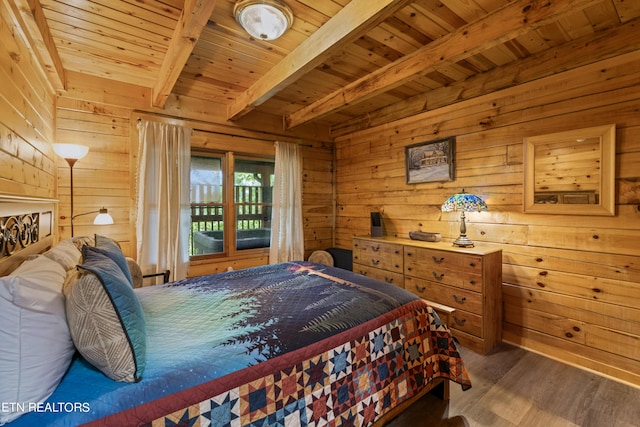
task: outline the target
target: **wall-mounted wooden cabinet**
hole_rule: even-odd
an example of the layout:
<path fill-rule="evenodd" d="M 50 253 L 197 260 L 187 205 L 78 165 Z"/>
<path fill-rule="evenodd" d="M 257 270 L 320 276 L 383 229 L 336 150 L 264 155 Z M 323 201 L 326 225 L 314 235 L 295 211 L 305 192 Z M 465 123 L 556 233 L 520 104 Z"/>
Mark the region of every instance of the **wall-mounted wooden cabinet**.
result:
<path fill-rule="evenodd" d="M 502 250 L 477 244 L 475 248 L 458 248 L 443 242 L 432 243 L 387 237 L 383 238 L 355 237 L 353 243 L 353 260 L 355 272 L 400 286 L 428 301 L 433 303 L 434 308 L 445 320 L 456 338 L 466 347 L 483 354 L 488 352 L 501 341 L 502 325 L 502 300 L 501 293 L 502 271 Z"/>

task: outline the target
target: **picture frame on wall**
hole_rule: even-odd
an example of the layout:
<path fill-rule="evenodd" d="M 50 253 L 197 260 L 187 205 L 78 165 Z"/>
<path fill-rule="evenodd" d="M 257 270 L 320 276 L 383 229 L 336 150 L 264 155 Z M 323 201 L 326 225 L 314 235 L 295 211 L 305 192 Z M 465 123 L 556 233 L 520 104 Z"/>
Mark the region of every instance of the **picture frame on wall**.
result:
<path fill-rule="evenodd" d="M 407 184 L 414 184 L 428 182 L 441 182 L 454 180 L 454 155 L 455 137 L 448 137 L 414 144 L 405 148 L 406 170 L 406 178 Z"/>

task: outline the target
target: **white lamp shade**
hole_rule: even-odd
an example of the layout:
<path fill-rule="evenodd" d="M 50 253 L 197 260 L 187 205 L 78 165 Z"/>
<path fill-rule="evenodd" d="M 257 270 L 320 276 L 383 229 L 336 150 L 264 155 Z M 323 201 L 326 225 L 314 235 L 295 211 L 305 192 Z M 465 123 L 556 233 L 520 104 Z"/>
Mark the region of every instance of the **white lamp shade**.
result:
<path fill-rule="evenodd" d="M 248 0 L 238 2 L 235 7 L 234 13 L 238 22 L 249 34 L 258 39 L 267 40 L 274 40 L 281 36 L 291 25 L 293 21 L 293 15 L 290 9 L 283 3 L 273 0 L 264 0 L 260 1 Z"/>
<path fill-rule="evenodd" d="M 86 156 L 89 150 L 89 147 L 82 145 L 78 144 L 58 143 L 53 144 L 53 149 L 56 154 L 65 159 L 73 159 L 78 160 Z"/>
<path fill-rule="evenodd" d="M 93 224 L 96 225 L 109 225 L 114 224 L 114 221 L 110 214 L 106 212 L 106 208 L 104 212 L 100 212 L 95 218 Z"/>

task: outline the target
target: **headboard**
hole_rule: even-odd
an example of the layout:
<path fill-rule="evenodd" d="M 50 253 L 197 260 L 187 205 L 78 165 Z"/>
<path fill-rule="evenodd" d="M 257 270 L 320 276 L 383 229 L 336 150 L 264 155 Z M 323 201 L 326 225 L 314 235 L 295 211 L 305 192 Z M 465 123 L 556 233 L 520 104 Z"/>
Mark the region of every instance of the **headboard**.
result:
<path fill-rule="evenodd" d="M 31 255 L 43 252 L 53 245 L 54 217 L 54 208 L 57 201 L 50 199 L 42 199 L 0 195 L 0 276 L 7 275 Z"/>

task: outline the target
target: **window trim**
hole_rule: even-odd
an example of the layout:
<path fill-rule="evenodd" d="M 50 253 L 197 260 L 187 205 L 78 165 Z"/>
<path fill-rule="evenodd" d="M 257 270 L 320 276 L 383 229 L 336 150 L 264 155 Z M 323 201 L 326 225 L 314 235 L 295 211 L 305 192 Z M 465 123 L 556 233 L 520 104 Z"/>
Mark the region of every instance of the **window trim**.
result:
<path fill-rule="evenodd" d="M 275 170 L 275 155 L 265 155 L 240 152 L 216 150 L 207 150 L 197 149 L 192 147 L 191 156 L 210 157 L 220 158 L 223 161 L 221 165 L 223 174 L 222 196 L 223 218 L 224 223 L 223 242 L 223 251 L 218 253 L 202 254 L 189 256 L 190 262 L 194 262 L 210 260 L 219 260 L 227 258 L 245 258 L 268 255 L 271 247 L 261 248 L 244 249 L 238 250 L 234 244 L 237 231 L 237 217 L 236 212 L 237 206 L 234 195 L 235 179 L 235 158 L 243 160 L 262 160 L 273 161 Z"/>

